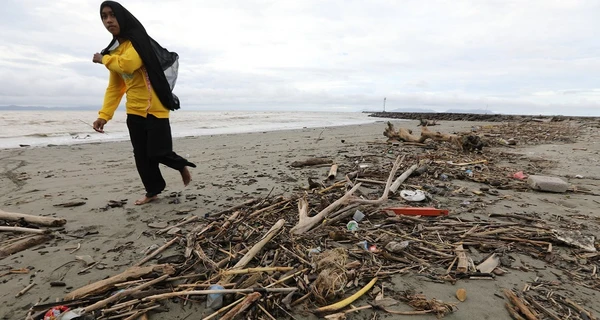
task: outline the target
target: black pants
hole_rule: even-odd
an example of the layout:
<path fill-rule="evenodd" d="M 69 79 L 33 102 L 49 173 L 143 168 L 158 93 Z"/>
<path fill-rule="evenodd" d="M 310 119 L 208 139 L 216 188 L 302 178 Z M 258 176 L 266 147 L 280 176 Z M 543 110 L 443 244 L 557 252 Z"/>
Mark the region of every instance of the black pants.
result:
<path fill-rule="evenodd" d="M 177 154 L 172 149 L 172 140 L 170 124 L 168 118 L 158 118 L 149 114 L 146 118 L 137 115 L 127 114 L 127 124 L 131 141 L 133 148 L 136 166 L 146 191 L 146 197 L 152 197 L 162 192 L 166 186 L 166 182 L 162 176 L 159 166 L 161 163 L 169 167 L 179 171 L 183 170 L 185 166 L 196 167 L 196 166 Z"/>

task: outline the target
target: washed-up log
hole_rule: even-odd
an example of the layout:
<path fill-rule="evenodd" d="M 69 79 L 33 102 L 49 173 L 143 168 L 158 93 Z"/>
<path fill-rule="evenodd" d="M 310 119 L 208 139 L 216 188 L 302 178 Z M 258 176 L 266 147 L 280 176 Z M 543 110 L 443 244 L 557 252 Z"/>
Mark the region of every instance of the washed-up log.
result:
<path fill-rule="evenodd" d="M 331 180 L 335 179 L 335 178 L 337 174 L 338 165 L 337 164 L 333 164 L 330 169 L 330 170 L 328 174 L 328 179 Z"/>
<path fill-rule="evenodd" d="M 301 161 L 294 161 L 291 165 L 291 166 L 296 168 L 300 167 L 317 165 L 330 164 L 334 161 L 324 158 L 311 158 Z"/>
<path fill-rule="evenodd" d="M 66 219 L 58 218 L 46 217 L 30 215 L 28 214 L 16 213 L 4 211 L 0 209 L 0 220 L 13 221 L 18 221 L 22 220 L 28 223 L 43 226 L 54 227 L 58 227 L 62 226 L 66 224 Z"/>
<path fill-rule="evenodd" d="M 422 126 L 424 127 L 429 126 L 433 126 L 438 125 L 436 121 L 435 120 L 431 120 L 423 119 L 421 117 L 420 122 L 417 126 Z"/>
<path fill-rule="evenodd" d="M 46 234 L 50 233 L 50 230 L 38 229 L 29 228 L 15 227 L 0 226 L 0 232 L 2 231 L 20 233 L 25 233 L 42 234 Z"/>
<path fill-rule="evenodd" d="M 434 132 L 430 131 L 427 127 L 423 127 L 422 130 L 421 135 L 422 141 L 418 142 L 422 142 L 427 139 L 431 139 L 435 141 L 444 141 L 449 142 L 459 147 L 462 147 L 462 144 L 461 137 L 457 135 L 453 134 L 446 134 L 439 132 Z"/>
<path fill-rule="evenodd" d="M 157 265 L 142 267 L 134 266 L 119 274 L 111 277 L 82 287 L 66 295 L 64 300 L 71 300 L 80 298 L 95 294 L 99 294 L 107 291 L 114 287 L 115 284 L 141 278 L 142 277 L 154 272 L 170 275 L 175 273 L 175 269 L 170 264 L 165 264 L 163 265 Z"/>
<path fill-rule="evenodd" d="M 285 219 L 280 219 L 273 225 L 269 231 L 264 235 L 262 239 L 253 246 L 230 270 L 243 269 L 262 249 L 271 239 L 277 235 L 285 223 Z M 220 279 L 220 283 L 228 283 L 234 275 L 225 275 Z"/>
<path fill-rule="evenodd" d="M 385 136 L 392 140 L 398 140 L 408 142 L 413 142 L 422 143 L 421 137 L 416 136 L 412 135 L 412 131 L 404 128 L 400 128 L 397 132 L 395 129 L 392 123 L 388 121 L 387 126 L 383 134 Z"/>
<path fill-rule="evenodd" d="M 250 294 L 244 299 L 244 300 L 221 317 L 220 320 L 232 320 L 237 316 L 241 314 L 246 310 L 255 302 L 261 298 L 261 294 L 257 292 L 254 293 Z"/>
<path fill-rule="evenodd" d="M 35 235 L 37 236 L 28 237 L 5 246 L 0 248 L 0 260 L 10 255 L 27 249 L 39 244 L 45 243 L 53 238 L 51 235 Z"/>
<path fill-rule="evenodd" d="M 342 197 L 331 204 L 313 217 L 308 217 L 308 202 L 304 199 L 300 199 L 298 203 L 299 215 L 299 222 L 290 230 L 294 234 L 302 234 L 307 232 L 324 219 L 328 214 L 334 210 L 339 206 L 345 203 L 360 186 L 362 184 L 358 183 Z"/>

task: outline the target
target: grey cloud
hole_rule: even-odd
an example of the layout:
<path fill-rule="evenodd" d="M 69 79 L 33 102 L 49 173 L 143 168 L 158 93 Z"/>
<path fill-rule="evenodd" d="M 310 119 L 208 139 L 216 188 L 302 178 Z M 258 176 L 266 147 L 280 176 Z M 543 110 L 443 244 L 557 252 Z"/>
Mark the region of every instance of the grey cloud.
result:
<path fill-rule="evenodd" d="M 600 99 L 597 77 L 600 67 L 600 40 L 595 34 L 600 26 L 600 2 L 530 0 L 525 6 L 521 1 L 368 1 L 274 1 L 262 0 L 203 2 L 180 0 L 148 3 L 140 0 L 130 0 L 125 4 L 142 22 L 153 37 L 167 48 L 180 53 L 180 76 L 175 91 L 187 108 L 249 109 L 306 110 L 341 109 L 354 111 L 379 107 L 384 96 L 388 98 L 387 108 L 430 107 L 442 110 L 452 108 L 486 108 L 498 112 L 563 113 L 598 114 Z M 0 16 L 0 26 L 3 30 L 0 55 L 0 104 L 100 105 L 109 73 L 102 67 L 90 62 L 92 56 L 109 42 L 110 36 L 101 23 L 98 13 L 99 1 L 56 0 L 51 2 L 40 0 L 6 0 Z"/>

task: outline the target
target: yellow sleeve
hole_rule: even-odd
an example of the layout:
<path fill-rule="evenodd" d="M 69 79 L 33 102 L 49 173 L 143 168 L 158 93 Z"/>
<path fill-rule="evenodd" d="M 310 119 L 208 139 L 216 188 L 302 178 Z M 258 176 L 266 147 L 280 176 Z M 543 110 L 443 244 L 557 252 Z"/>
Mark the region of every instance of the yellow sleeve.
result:
<path fill-rule="evenodd" d="M 105 93 L 103 106 L 99 112 L 99 118 L 109 121 L 113 116 L 115 111 L 118 107 L 123 96 L 126 90 L 125 82 L 120 75 L 116 72 L 110 70 L 109 83 Z"/>
<path fill-rule="evenodd" d="M 111 71 L 116 72 L 120 74 L 133 74 L 137 70 L 142 67 L 143 63 L 141 58 L 133 46 L 130 46 L 124 50 L 122 54 L 104 55 L 102 59 L 102 63 Z"/>

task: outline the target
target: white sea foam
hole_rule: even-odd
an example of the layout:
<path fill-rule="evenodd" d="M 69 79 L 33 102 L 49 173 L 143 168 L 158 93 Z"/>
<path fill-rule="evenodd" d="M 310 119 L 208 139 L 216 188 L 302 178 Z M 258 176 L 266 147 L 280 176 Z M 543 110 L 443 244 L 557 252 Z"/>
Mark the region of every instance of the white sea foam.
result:
<path fill-rule="evenodd" d="M 91 127 L 92 122 L 96 119 L 97 113 L 93 111 L 5 111 L 0 114 L 0 149 L 15 148 L 21 145 L 38 146 L 44 146 L 50 144 L 58 145 L 110 141 L 120 141 L 129 139 L 126 123 L 126 115 L 122 110 L 118 110 L 113 118 L 105 127 L 106 134 L 96 133 Z M 173 137 L 177 137 L 254 132 L 337 126 L 370 123 L 380 120 L 358 112 L 242 112 L 175 111 L 171 113 L 170 119 Z"/>

